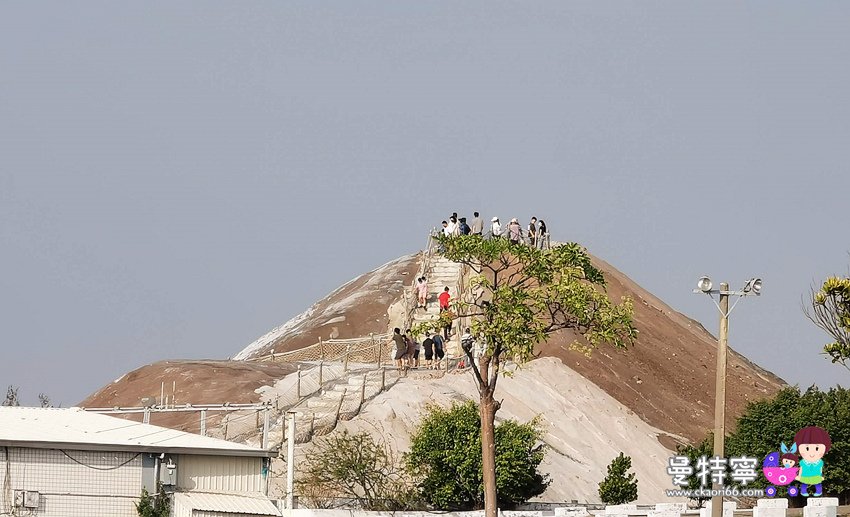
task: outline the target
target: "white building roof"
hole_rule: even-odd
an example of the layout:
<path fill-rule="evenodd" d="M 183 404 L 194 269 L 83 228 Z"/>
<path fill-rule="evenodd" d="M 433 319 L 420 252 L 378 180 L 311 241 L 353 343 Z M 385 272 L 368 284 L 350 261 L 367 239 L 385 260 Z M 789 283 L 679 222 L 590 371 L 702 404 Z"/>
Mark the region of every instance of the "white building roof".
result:
<path fill-rule="evenodd" d="M 129 451 L 161 453 L 267 457 L 274 456 L 272 452 L 235 443 L 176 430 L 85 411 L 79 408 L 0 407 L 0 446 L 87 450 Z"/>
<path fill-rule="evenodd" d="M 215 494 L 199 492 L 177 492 L 173 494 L 175 511 L 179 508 L 185 508 L 191 511 L 198 510 L 206 512 L 217 512 L 229 514 L 268 516 L 280 516 L 281 512 L 277 508 L 269 499 L 262 497 L 254 497 L 230 494 Z"/>

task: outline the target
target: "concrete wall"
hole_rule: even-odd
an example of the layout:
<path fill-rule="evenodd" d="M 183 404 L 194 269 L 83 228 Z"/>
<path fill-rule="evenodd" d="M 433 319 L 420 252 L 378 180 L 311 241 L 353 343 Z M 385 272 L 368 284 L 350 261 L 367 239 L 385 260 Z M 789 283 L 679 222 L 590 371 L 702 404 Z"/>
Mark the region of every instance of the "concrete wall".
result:
<path fill-rule="evenodd" d="M 659 503 L 653 506 L 639 506 L 631 504 L 606 506 L 603 510 L 589 510 L 583 506 L 567 506 L 554 508 L 554 517 L 634 517 L 638 516 L 655 517 L 681 517 L 685 514 L 695 516 L 698 512 L 701 517 L 710 516 L 711 504 L 710 502 L 701 510 L 688 510 L 685 503 Z M 328 510 L 296 509 L 294 510 L 282 510 L 284 517 L 433 517 L 434 513 L 428 512 L 372 512 L 353 510 Z M 838 498 L 818 498 L 809 498 L 803 512 L 804 517 L 837 517 Z M 760 499 L 753 511 L 753 517 L 787 517 L 788 499 L 776 498 L 778 499 Z M 502 517 L 543 517 L 552 513 L 548 511 L 500 511 Z M 445 517 L 484 517 L 484 511 L 456 512 L 441 514 Z M 735 502 L 725 502 L 724 507 L 724 517 L 733 517 L 737 508 Z"/>
<path fill-rule="evenodd" d="M 8 468 L 8 490 L 0 490 L 0 514 L 14 510 L 16 491 L 38 492 L 39 506 L 31 514 L 43 517 L 87 517 L 98 516 L 123 517 L 138 517 L 134 502 L 138 502 L 145 476 L 152 482 L 152 465 L 143 466 L 145 454 L 130 452 L 101 452 L 10 447 L 0 450 L 0 487 L 6 487 L 6 473 Z M 172 457 L 177 465 L 177 485 L 180 490 L 192 490 L 212 492 L 262 493 L 264 486 L 262 475 L 262 458 L 223 457 L 182 455 Z M 27 516 L 27 510 L 22 508 L 17 512 Z"/>
<path fill-rule="evenodd" d="M 41 517 L 89 517 L 97 515 L 107 515 L 117 517 L 138 517 L 134 504 L 138 500 L 142 485 L 142 460 L 140 454 L 128 452 L 101 452 L 10 447 L 0 450 L 0 461 L 4 465 L 0 470 L 0 487 L 5 487 L 7 468 L 9 490 L 0 490 L 0 512 L 13 511 L 15 491 L 39 492 L 39 507 L 32 513 Z M 21 508 L 18 513 L 25 516 L 27 511 Z"/>
<path fill-rule="evenodd" d="M 262 493 L 264 488 L 264 481 L 262 477 L 262 458 L 188 455 L 182 455 L 177 458 L 177 486 L 180 490 L 197 491 L 219 493 L 223 492 L 246 493 Z"/>

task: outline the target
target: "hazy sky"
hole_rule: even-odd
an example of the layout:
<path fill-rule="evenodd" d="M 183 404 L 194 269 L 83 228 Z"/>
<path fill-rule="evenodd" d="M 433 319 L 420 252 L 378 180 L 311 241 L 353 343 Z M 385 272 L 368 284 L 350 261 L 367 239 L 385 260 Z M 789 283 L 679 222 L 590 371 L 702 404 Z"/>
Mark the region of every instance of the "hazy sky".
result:
<path fill-rule="evenodd" d="M 731 346 L 794 384 L 847 385 L 850 373 L 818 355 L 828 338 L 803 317 L 800 300 L 813 282 L 848 269 L 846 232 L 850 153 L 850 4 L 843 2 L 425 2 L 0 2 L 0 385 L 19 385 L 25 402 L 34 403 L 40 390 L 67 406 L 129 370 L 162 358 L 226 358 L 352 277 L 423 246 L 427 229 L 451 213 L 545 218 L 556 240 L 577 240 L 675 307 L 716 332 L 717 310 L 709 300 L 690 292 L 702 273 L 737 287 L 753 275 L 764 278 L 764 296 L 741 302 L 730 322 Z"/>

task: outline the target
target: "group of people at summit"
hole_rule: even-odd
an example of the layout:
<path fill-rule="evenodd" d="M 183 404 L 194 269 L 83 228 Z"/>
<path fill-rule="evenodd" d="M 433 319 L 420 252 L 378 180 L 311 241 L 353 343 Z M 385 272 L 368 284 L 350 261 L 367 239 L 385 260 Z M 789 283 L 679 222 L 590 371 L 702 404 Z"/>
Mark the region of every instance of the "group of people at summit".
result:
<path fill-rule="evenodd" d="M 516 244 L 523 243 L 542 249 L 550 246 L 549 232 L 545 222 L 541 218 L 538 222 L 537 217 L 532 217 L 525 231 L 517 218 L 512 218 L 508 224 L 503 226 L 498 216 L 493 216 L 486 236 L 488 238 L 505 238 Z M 460 235 L 479 235 L 484 237 L 484 222 L 479 213 L 474 211 L 472 221 L 468 223 L 466 217 L 459 217 L 455 211 L 447 220 L 442 221 L 442 231 L 445 236 Z"/>

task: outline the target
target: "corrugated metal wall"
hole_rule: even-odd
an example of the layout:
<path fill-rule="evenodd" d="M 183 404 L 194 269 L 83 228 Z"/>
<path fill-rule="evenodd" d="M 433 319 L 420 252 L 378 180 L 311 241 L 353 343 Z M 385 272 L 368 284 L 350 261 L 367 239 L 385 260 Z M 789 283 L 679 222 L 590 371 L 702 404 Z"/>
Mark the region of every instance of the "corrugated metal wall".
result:
<path fill-rule="evenodd" d="M 194 456 L 180 455 L 177 470 L 177 487 L 182 490 L 192 490 L 208 492 L 249 492 L 262 493 L 264 488 L 262 473 L 262 458 L 235 457 Z"/>
<path fill-rule="evenodd" d="M 10 447 L 0 449 L 0 488 L 0 513 L 11 513 L 14 503 L 14 490 L 39 491 L 40 504 L 35 514 L 44 517 L 90 517 L 96 515 L 106 515 L 118 517 L 138 517 L 134 504 L 140 495 L 142 474 L 142 460 L 139 454 L 124 452 L 102 452 L 38 449 Z M 9 487 L 5 485 L 7 468 L 9 472 Z"/>

